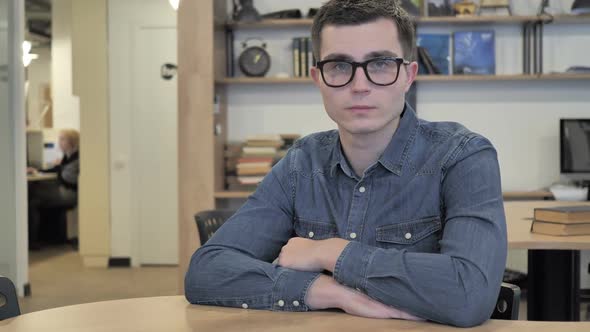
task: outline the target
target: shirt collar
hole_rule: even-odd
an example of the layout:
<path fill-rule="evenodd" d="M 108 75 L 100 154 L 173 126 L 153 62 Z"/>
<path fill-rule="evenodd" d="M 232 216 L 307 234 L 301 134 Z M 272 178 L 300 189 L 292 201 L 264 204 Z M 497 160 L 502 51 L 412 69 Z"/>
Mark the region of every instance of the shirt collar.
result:
<path fill-rule="evenodd" d="M 384 168 L 398 176 L 402 174 L 403 166 L 408 155 L 411 144 L 414 140 L 419 126 L 419 122 L 414 110 L 410 105 L 406 103 L 403 111 L 400 117 L 399 125 L 390 142 L 381 156 L 378 161 Z M 350 177 L 356 177 L 343 153 L 339 136 L 338 137 L 335 144 L 330 167 L 330 175 L 334 176 L 338 164 L 345 174 Z"/>

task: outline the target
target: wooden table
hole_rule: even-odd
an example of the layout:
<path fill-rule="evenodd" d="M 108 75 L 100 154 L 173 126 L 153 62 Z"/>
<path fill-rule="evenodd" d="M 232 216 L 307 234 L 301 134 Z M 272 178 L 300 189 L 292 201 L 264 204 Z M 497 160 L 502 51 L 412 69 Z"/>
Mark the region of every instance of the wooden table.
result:
<path fill-rule="evenodd" d="M 553 200 L 554 198 L 553 194 L 549 191 L 543 190 L 539 190 L 535 191 L 513 191 L 503 192 L 503 196 L 504 200 Z"/>
<path fill-rule="evenodd" d="M 57 174 L 55 173 L 36 173 L 32 174 L 28 174 L 27 177 L 27 181 L 30 182 L 35 182 L 53 180 L 57 179 Z"/>
<path fill-rule="evenodd" d="M 530 229 L 534 212 L 534 208 L 573 205 L 590 205 L 590 202 L 536 201 L 505 202 L 508 239 L 508 247 L 512 249 L 528 249 L 527 319 L 532 320 L 557 321 L 578 321 L 580 310 L 579 281 L 580 275 L 579 250 L 590 250 L 590 236 L 554 236 L 530 233 Z"/>
<path fill-rule="evenodd" d="M 266 331 L 295 332 L 366 331 L 377 332 L 406 331 L 421 332 L 465 331 L 467 330 L 426 322 L 416 322 L 396 320 L 384 320 L 360 318 L 337 312 L 318 312 L 288 313 L 190 305 L 182 296 L 132 299 L 102 302 L 71 306 L 30 313 L 0 322 L 0 331 L 5 332 L 30 331 L 58 331 L 62 332 L 75 331 L 89 332 L 94 331 L 200 331 L 212 332 L 221 331 Z M 510 331 L 525 332 L 569 332 L 590 331 L 590 322 L 540 322 L 491 320 L 468 331 L 485 332 L 506 332 Z"/>

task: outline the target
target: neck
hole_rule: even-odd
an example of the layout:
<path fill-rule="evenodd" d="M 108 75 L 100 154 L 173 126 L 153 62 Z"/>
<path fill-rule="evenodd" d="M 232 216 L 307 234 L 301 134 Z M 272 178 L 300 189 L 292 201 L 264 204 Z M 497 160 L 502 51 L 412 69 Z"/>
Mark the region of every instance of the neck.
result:
<path fill-rule="evenodd" d="M 358 134 L 348 132 L 344 130 L 340 129 L 339 134 L 343 151 L 347 158 L 356 175 L 362 177 L 366 169 L 375 163 L 383 153 L 389 144 L 399 125 L 400 118 L 398 117 L 393 120 L 385 127 L 380 130 L 375 132 Z"/>

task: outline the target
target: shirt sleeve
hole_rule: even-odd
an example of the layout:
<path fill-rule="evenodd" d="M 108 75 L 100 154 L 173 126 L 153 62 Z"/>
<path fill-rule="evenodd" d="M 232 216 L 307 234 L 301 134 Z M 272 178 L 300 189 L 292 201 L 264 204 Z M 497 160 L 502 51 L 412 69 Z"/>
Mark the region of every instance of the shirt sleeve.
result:
<path fill-rule="evenodd" d="M 281 249 L 293 235 L 293 209 L 294 189 L 290 164 L 292 159 L 290 151 L 271 171 L 264 179 L 256 191 L 238 211 L 234 216 L 227 220 L 207 243 L 193 254 L 185 280 L 185 295 L 189 303 L 258 309 L 294 311 L 305 311 L 309 310 L 305 302 L 305 296 L 309 287 L 320 273 L 298 271 L 278 266 L 272 263 L 278 256 Z"/>
<path fill-rule="evenodd" d="M 379 301 L 423 318 L 441 323 L 464 327 L 479 325 L 490 317 L 498 297 L 506 261 L 507 249 L 506 227 L 497 154 L 490 142 L 479 136 L 466 137 L 443 167 L 441 190 L 444 218 L 443 234 L 440 243 L 440 253 L 418 253 L 395 249 L 381 249 L 355 242 L 350 242 L 337 260 L 334 277 L 338 282 L 358 290 Z"/>

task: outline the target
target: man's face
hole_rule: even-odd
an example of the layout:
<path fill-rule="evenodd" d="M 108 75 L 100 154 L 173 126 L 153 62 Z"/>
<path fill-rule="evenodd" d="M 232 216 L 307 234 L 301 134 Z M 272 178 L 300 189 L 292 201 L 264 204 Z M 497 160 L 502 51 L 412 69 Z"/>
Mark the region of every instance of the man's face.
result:
<path fill-rule="evenodd" d="M 58 138 L 58 145 L 61 151 L 65 153 L 65 152 L 69 152 L 71 148 L 71 145 L 68 139 L 64 134 L 60 134 Z"/>
<path fill-rule="evenodd" d="M 344 87 L 334 88 L 327 86 L 323 80 L 319 69 L 312 67 L 311 72 L 312 76 L 322 95 L 325 108 L 330 118 L 338 124 L 339 129 L 352 134 L 371 134 L 386 130 L 400 115 L 403 110 L 405 94 L 409 89 L 417 73 L 417 64 L 413 62 L 409 65 L 401 65 L 398 79 L 393 85 L 381 86 L 374 84 L 368 80 L 362 68 L 357 68 L 353 80 Z M 339 26 L 329 25 L 324 27 L 321 33 L 322 43 L 320 53 L 320 60 L 336 59 L 350 61 L 362 62 L 380 56 L 403 57 L 397 26 L 393 21 L 386 19 L 380 19 L 373 22 L 359 25 L 345 26 Z"/>

